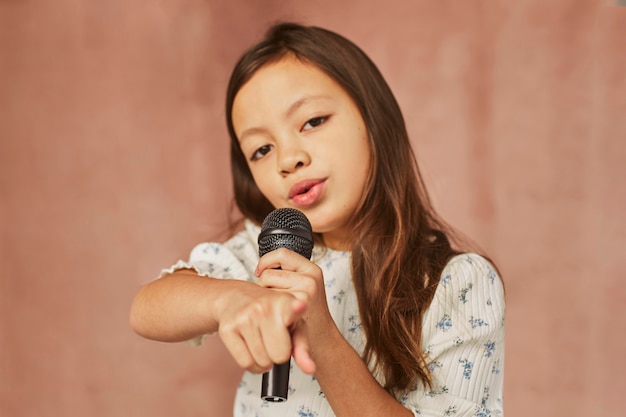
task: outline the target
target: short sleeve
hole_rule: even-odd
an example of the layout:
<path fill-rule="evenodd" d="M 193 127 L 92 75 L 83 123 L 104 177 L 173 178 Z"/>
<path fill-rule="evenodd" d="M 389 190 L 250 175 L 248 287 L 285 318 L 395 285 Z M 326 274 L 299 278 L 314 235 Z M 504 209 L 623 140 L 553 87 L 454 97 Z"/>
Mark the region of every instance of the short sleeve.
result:
<path fill-rule="evenodd" d="M 246 280 L 250 281 L 254 279 L 254 270 L 258 262 L 258 251 L 256 243 L 256 236 L 258 232 L 258 228 L 252 224 L 247 224 L 245 230 L 237 234 L 224 243 L 206 242 L 196 245 L 191 251 L 188 261 L 180 260 L 170 267 L 161 271 L 160 277 L 180 269 L 193 269 L 200 275 L 214 278 Z"/>
<path fill-rule="evenodd" d="M 490 417 L 503 415 L 502 392 L 503 388 L 504 334 L 505 301 L 503 284 L 494 267 L 484 258 L 475 254 L 463 254 L 453 258 L 444 269 L 432 303 L 424 318 L 423 344 L 433 379 L 432 389 L 417 389 L 402 397 L 401 402 L 417 416 L 439 417 L 448 416 L 460 417 L 465 416 Z"/>

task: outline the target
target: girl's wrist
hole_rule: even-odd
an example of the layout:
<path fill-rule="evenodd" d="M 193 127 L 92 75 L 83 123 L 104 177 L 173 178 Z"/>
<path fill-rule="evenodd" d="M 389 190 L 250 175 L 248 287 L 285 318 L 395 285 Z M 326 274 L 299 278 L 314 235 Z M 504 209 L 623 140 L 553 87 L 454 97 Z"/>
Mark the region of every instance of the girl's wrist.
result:
<path fill-rule="evenodd" d="M 315 363 L 319 363 L 320 358 L 322 360 L 330 355 L 336 354 L 338 348 L 344 343 L 348 343 L 332 319 L 330 319 L 329 325 L 325 326 L 323 332 L 312 333 L 313 337 L 309 338 L 311 352 L 311 356 Z"/>
<path fill-rule="evenodd" d="M 214 279 L 214 284 L 216 287 L 213 292 L 218 295 L 212 301 L 211 298 L 207 298 L 207 307 L 211 316 L 212 316 L 219 326 L 220 321 L 222 320 L 223 312 L 227 310 L 232 304 L 232 296 L 241 298 L 241 288 L 240 284 L 246 284 L 242 281 L 221 279 Z"/>

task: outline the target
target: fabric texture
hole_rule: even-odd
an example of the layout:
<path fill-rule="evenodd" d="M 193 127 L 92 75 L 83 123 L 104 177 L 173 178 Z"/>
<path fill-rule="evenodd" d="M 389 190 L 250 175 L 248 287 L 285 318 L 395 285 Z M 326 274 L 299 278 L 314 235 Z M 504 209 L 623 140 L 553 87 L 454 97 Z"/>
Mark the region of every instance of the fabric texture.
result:
<path fill-rule="evenodd" d="M 476 254 L 469 253 L 453 257 L 443 270 L 433 301 L 424 317 L 422 341 L 433 377 L 433 389 L 419 387 L 397 399 L 416 416 L 474 416 L 478 417 L 503 416 L 504 315 L 505 311 L 503 284 L 495 269 L 487 260 Z M 314 376 L 305 374 L 292 362 L 289 385 L 289 399 L 282 403 L 269 403 L 260 399 L 261 376 L 245 372 L 237 391 L 234 409 L 234 417 L 331 417 L 335 415 Z M 201 276 L 254 281 L 253 273 L 258 261 L 257 237 L 261 228 L 247 221 L 246 228 L 225 243 L 202 243 L 193 248 L 188 262 L 179 261 L 169 269 L 162 271 L 162 275 L 181 268 L 193 268 Z M 326 294 L 330 312 L 345 338 L 360 355 L 363 351 L 365 336 L 361 324 L 356 296 L 350 272 L 350 253 L 315 247 L 311 260 L 319 265 L 324 275 Z M 192 344 L 201 344 L 203 338 L 197 338 Z"/>

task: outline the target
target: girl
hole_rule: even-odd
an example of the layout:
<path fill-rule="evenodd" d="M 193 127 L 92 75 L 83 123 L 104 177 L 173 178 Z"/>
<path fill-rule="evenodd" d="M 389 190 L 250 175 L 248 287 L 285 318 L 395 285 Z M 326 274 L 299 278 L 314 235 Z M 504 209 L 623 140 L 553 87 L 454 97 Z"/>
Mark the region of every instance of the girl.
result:
<path fill-rule="evenodd" d="M 245 217 L 245 229 L 224 243 L 202 243 L 193 249 L 188 262 L 180 261 L 138 292 L 131 309 L 131 325 L 141 336 L 162 341 L 202 340 L 203 335 L 217 332 L 239 365 L 246 370 L 237 392 L 234 416 L 502 416 L 502 397 L 504 338 L 504 287 L 494 267 L 482 256 L 467 251 L 433 210 L 417 168 L 400 109 L 378 69 L 355 44 L 325 29 L 282 23 L 272 28 L 264 40 L 247 51 L 234 68 L 228 88 L 226 113 L 231 142 L 231 159 L 236 204 Z M 311 222 L 316 241 L 311 261 L 287 249 L 279 249 L 258 258 L 257 237 L 266 214 L 281 206 L 300 209 Z M 294 356 L 287 402 L 270 404 L 260 399 L 261 373 Z"/>

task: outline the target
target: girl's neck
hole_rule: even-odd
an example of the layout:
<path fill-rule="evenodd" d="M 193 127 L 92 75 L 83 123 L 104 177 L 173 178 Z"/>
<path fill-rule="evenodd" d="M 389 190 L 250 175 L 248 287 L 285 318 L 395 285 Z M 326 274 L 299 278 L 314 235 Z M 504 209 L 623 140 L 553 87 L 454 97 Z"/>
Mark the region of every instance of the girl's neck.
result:
<path fill-rule="evenodd" d="M 332 233 L 324 233 L 322 235 L 324 247 L 325 246 L 330 249 L 337 251 L 348 252 L 352 250 L 352 242 L 344 235 L 339 235 Z"/>

